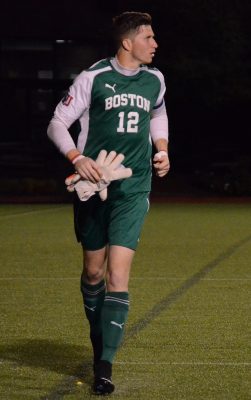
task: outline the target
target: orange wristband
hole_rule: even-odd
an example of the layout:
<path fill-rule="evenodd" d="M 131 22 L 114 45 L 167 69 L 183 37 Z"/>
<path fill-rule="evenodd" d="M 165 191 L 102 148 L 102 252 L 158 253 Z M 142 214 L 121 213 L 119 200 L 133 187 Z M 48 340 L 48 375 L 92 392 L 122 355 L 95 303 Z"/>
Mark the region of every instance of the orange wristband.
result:
<path fill-rule="evenodd" d="M 86 157 L 80 154 L 79 154 L 75 156 L 70 160 L 73 165 L 79 160 L 83 158 L 84 158 Z"/>

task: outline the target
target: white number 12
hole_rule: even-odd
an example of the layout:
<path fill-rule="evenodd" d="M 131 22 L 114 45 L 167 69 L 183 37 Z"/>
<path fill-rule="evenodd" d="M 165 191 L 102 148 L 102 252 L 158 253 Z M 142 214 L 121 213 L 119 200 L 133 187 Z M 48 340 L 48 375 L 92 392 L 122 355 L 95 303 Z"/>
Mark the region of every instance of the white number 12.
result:
<path fill-rule="evenodd" d="M 119 120 L 119 125 L 117 129 L 117 132 L 122 133 L 126 132 L 129 133 L 137 133 L 138 131 L 139 114 L 138 112 L 134 112 L 132 111 L 128 113 L 127 118 L 126 127 L 126 131 L 125 128 L 125 111 L 124 113 L 123 111 L 118 114 Z"/>

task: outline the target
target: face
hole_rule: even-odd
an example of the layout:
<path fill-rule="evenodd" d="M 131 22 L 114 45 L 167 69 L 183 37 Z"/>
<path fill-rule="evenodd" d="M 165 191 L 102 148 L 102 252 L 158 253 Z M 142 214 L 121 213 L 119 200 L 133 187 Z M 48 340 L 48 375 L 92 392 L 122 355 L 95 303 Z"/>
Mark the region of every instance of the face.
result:
<path fill-rule="evenodd" d="M 135 64 L 150 64 L 155 54 L 156 50 L 158 46 L 154 38 L 154 34 L 151 25 L 141 25 L 139 29 L 136 34 L 132 35 L 128 40 L 128 42 L 130 49 L 130 53 L 132 58 L 135 62 Z"/>

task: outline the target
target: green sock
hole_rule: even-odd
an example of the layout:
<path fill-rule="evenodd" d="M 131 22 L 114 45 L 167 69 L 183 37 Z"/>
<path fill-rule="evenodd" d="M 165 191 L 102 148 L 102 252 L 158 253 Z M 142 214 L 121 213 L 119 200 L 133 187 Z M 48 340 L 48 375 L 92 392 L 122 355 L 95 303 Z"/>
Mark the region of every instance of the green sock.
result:
<path fill-rule="evenodd" d="M 88 284 L 81 280 L 81 290 L 83 297 L 83 301 L 86 315 L 88 320 L 90 324 L 90 329 L 91 333 L 98 335 L 101 333 L 101 310 L 103 305 L 105 294 L 105 283 L 102 279 L 98 284 L 94 285 Z"/>
<path fill-rule="evenodd" d="M 81 290 L 83 297 L 83 301 L 84 305 L 85 313 L 90 325 L 90 338 L 92 343 L 94 355 L 94 363 L 98 362 L 101 356 L 102 350 L 102 332 L 101 315 L 101 311 L 103 304 L 105 296 L 105 281 L 103 280 L 96 285 L 92 285 L 88 284 L 81 280 Z"/>
<path fill-rule="evenodd" d="M 103 346 L 103 350 L 101 360 L 105 360 L 112 363 L 116 353 L 122 341 L 124 330 L 124 328 L 128 313 L 129 309 L 129 297 L 128 292 L 107 292 L 105 297 L 103 306 L 102 311 L 102 324 Z"/>

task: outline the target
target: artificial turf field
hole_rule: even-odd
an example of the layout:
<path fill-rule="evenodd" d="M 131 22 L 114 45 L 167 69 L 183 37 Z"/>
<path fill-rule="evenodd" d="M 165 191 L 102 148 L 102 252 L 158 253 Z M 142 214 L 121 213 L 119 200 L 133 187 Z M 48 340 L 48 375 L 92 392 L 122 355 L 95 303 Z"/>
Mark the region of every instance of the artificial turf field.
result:
<path fill-rule="evenodd" d="M 131 274 L 130 291 L 131 306 L 124 343 L 117 356 L 112 377 L 117 389 L 110 397 L 117 399 L 222 400 L 251 399 L 251 206 L 247 204 L 183 204 L 152 204 L 145 224 Z M 9 400 L 57 400 L 61 399 L 72 400 L 95 398 L 90 391 L 92 380 L 92 360 L 87 323 L 83 316 L 82 302 L 79 287 L 79 278 L 81 267 L 81 250 L 74 237 L 71 205 L 0 205 L 0 256 L 1 260 L 0 273 L 0 399 Z"/>

